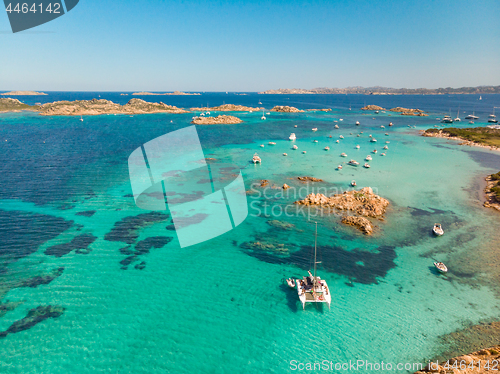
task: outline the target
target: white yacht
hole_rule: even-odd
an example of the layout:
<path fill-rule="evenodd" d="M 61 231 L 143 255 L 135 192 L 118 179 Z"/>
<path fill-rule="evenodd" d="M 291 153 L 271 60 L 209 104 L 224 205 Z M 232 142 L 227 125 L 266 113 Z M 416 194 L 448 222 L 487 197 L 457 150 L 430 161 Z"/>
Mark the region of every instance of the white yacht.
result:
<path fill-rule="evenodd" d="M 345 153 L 341 153 L 340 156 L 343 157 L 347 157 L 347 154 Z"/>
<path fill-rule="evenodd" d="M 440 262 L 434 262 L 434 266 L 438 269 L 438 271 L 442 273 L 446 273 L 448 272 L 448 268 L 447 267 L 444 263 Z"/>
<path fill-rule="evenodd" d="M 334 126 L 335 129 L 339 129 L 339 126 L 337 125 Z"/>
<path fill-rule="evenodd" d="M 348 162 L 349 165 L 354 166 L 359 166 L 360 163 L 352 159 Z"/>
<path fill-rule="evenodd" d="M 433 228 L 433 233 L 438 236 L 442 236 L 444 234 L 444 230 L 442 228 L 441 224 L 437 223 L 436 223 Z"/>
<path fill-rule="evenodd" d="M 296 150 L 297 148 L 298 150 L 298 146 L 297 145 L 293 145 L 292 149 Z"/>
<path fill-rule="evenodd" d="M 291 133 L 290 137 L 289 135 L 289 140 L 293 141 L 296 140 L 296 136 L 295 133 Z"/>
<path fill-rule="evenodd" d="M 342 168 L 342 165 L 338 165 L 337 169 L 340 170 L 342 170 L 343 166 Z"/>
<path fill-rule="evenodd" d="M 377 140 L 376 139 L 372 137 L 370 140 L 370 142 L 377 142 Z"/>
<path fill-rule="evenodd" d="M 386 150 L 388 149 L 388 146 L 386 145 L 382 148 Z"/>
<path fill-rule="evenodd" d="M 355 148 L 357 149 L 360 149 L 360 146 L 358 145 L 357 144 Z"/>
<path fill-rule="evenodd" d="M 259 163 L 261 163 L 261 159 L 256 152 L 253 157 L 252 161 L 254 164 Z"/>
<path fill-rule="evenodd" d="M 261 120 L 266 120 L 266 118 L 264 114 L 264 111 L 261 118 Z"/>
<path fill-rule="evenodd" d="M 472 115 L 468 115 L 464 118 L 466 119 L 470 119 L 474 120 L 475 119 L 479 119 L 479 117 L 475 116 L 474 113 L 474 111 Z"/>
<path fill-rule="evenodd" d="M 359 121 L 358 121 L 356 121 L 356 125 L 358 125 L 359 127 L 360 123 Z"/>
<path fill-rule="evenodd" d="M 371 166 L 367 163 L 365 163 L 364 166 L 366 168 L 370 168 Z"/>
<path fill-rule="evenodd" d="M 276 143 L 274 142 L 270 142 L 267 144 L 272 145 L 276 145 Z"/>
<path fill-rule="evenodd" d="M 372 159 L 371 155 L 369 155 L 364 159 L 367 161 L 371 161 Z"/>
<path fill-rule="evenodd" d="M 316 276 L 317 263 L 317 224 L 316 222 L 315 239 L 314 262 L 314 275 L 308 270 L 308 276 L 303 278 L 302 280 L 298 279 L 295 281 L 299 298 L 303 306 L 304 310 L 306 303 L 327 303 L 330 309 L 331 303 L 331 294 L 326 281 L 321 279 L 319 276 Z"/>
<path fill-rule="evenodd" d="M 314 132 L 318 130 L 317 128 L 312 128 L 312 132 L 313 130 Z"/>
<path fill-rule="evenodd" d="M 344 139 L 344 138 L 341 134 L 339 137 L 340 139 Z"/>
<path fill-rule="evenodd" d="M 330 150 L 330 147 L 327 146 L 323 149 L 327 151 Z"/>

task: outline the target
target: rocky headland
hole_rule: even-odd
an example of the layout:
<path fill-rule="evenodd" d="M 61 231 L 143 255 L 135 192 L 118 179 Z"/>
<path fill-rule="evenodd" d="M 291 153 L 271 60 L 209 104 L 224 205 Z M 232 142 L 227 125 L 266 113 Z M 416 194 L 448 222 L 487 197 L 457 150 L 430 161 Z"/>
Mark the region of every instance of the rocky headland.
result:
<path fill-rule="evenodd" d="M 437 129 L 433 128 L 425 130 L 421 136 L 430 137 L 446 138 L 447 139 L 461 141 L 459 145 L 476 146 L 485 148 L 496 151 L 500 151 L 500 129 L 488 127 L 479 127 L 477 128 L 465 128 L 461 129 L 457 128 L 451 128 Z"/>
<path fill-rule="evenodd" d="M 263 108 L 255 107 L 249 107 L 240 105 L 228 104 L 218 106 L 214 107 L 208 107 L 190 108 L 191 111 L 199 111 L 203 112 L 208 111 L 242 111 L 246 112 L 251 111 L 260 111 L 265 109 Z"/>
<path fill-rule="evenodd" d="M 276 106 L 272 108 L 271 111 L 275 112 L 294 113 L 301 112 L 305 112 L 302 110 L 300 110 L 294 107 L 288 106 Z"/>
<path fill-rule="evenodd" d="M 175 91 L 172 93 L 158 93 L 144 92 L 140 92 L 132 93 L 132 95 L 142 96 L 151 95 L 155 96 L 166 95 L 202 95 L 199 93 L 188 93 L 179 91 Z"/>
<path fill-rule="evenodd" d="M 328 108 L 325 108 L 321 109 L 308 109 L 305 111 L 319 111 L 328 112 L 332 110 L 333 109 Z"/>
<path fill-rule="evenodd" d="M 139 99 L 134 98 L 124 105 L 117 104 L 105 99 L 80 100 L 74 101 L 60 101 L 44 104 L 39 107 L 40 114 L 48 116 L 53 115 L 90 115 L 113 114 L 135 114 L 158 113 L 185 113 L 188 111 L 162 103 L 152 103 Z"/>
<path fill-rule="evenodd" d="M 28 96 L 43 95 L 47 95 L 46 93 L 33 91 L 9 91 L 11 92 L 1 93 L 0 95 L 11 96 Z"/>
<path fill-rule="evenodd" d="M 434 373 L 445 374 L 483 374 L 495 372 L 500 360 L 500 346 L 494 346 L 489 348 L 480 350 L 473 353 L 452 358 L 444 362 L 431 361 L 423 370 L 415 372 L 414 374 Z"/>
<path fill-rule="evenodd" d="M 216 117 L 194 117 L 191 123 L 193 124 L 200 125 L 225 124 L 236 124 L 244 122 L 240 119 L 234 116 L 224 115 L 220 115 Z"/>
<path fill-rule="evenodd" d="M 312 177 L 305 176 L 301 177 L 297 177 L 298 180 L 302 182 L 323 182 L 323 180 L 318 178 Z"/>
<path fill-rule="evenodd" d="M 334 210 L 338 210 L 343 212 L 342 222 L 346 224 L 355 226 L 363 232 L 370 235 L 373 231 L 372 223 L 365 217 L 380 218 L 385 214 L 389 201 L 375 194 L 370 187 L 364 187 L 358 191 L 354 190 L 335 195 L 328 197 L 322 194 L 318 194 L 310 193 L 304 200 L 295 201 L 295 204 L 310 206 L 320 206 L 324 208 L 328 208 Z"/>
<path fill-rule="evenodd" d="M 36 111 L 38 107 L 31 106 L 23 103 L 17 99 L 7 98 L 0 98 L 0 113 L 5 112 L 9 112 L 30 111 Z"/>

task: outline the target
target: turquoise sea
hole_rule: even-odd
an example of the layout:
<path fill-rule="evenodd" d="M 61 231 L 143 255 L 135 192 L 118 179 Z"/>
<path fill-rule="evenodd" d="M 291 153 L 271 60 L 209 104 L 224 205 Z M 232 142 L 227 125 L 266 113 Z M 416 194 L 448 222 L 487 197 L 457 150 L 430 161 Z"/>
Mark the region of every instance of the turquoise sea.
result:
<path fill-rule="evenodd" d="M 463 117 L 473 111 L 481 118 L 473 126 L 484 126 L 493 106 L 500 106 L 500 95 L 446 95 L 432 96 L 276 95 L 205 93 L 199 96 L 148 96 L 143 99 L 184 107 L 229 103 L 265 107 L 267 112 L 275 105 L 291 105 L 303 109 L 333 108 L 331 112 L 271 113 L 261 120 L 262 112 L 235 114 L 245 122 L 237 125 L 196 126 L 206 157 L 240 166 L 245 182 L 249 213 L 247 219 L 233 230 L 211 240 L 181 249 L 168 212 L 143 211 L 134 204 L 127 166 L 128 156 L 145 142 L 189 125 L 194 113 L 174 114 L 84 116 L 83 123 L 76 117 L 45 117 L 30 113 L 0 113 L 0 323 L 0 373 L 273 373 L 312 372 L 295 369 L 299 363 L 362 361 L 392 363 L 394 372 L 414 372 L 418 367 L 395 368 L 397 363 L 423 363 L 450 349 L 443 340 L 448 334 L 478 323 L 500 320 L 500 270 L 499 212 L 482 207 L 483 178 L 500 169 L 500 152 L 462 146 L 442 139 L 420 137 L 419 130 L 442 125 L 436 118 L 459 111 L 462 121 L 452 126 L 471 127 Z M 392 203 L 383 221 L 377 221 L 374 236 L 366 236 L 340 223 L 340 216 L 298 211 L 292 202 L 312 192 L 343 192 L 354 178 L 359 188 L 369 186 Z M 315 220 L 318 224 L 319 275 L 327 280 L 332 293 L 332 307 L 310 305 L 303 311 L 295 291 L 285 286 L 283 278 L 304 276 L 311 267 Z M 48 96 L 19 98 L 27 103 L 102 98 L 125 104 L 131 97 L 113 93 L 72 93 L 50 92 Z M 424 109 L 429 117 L 409 117 L 389 112 L 376 114 L 359 110 L 366 104 Z M 367 154 L 372 154 L 371 169 L 336 166 L 352 158 L 364 164 Z M 440 276 L 432 267 L 434 261 L 445 261 L 451 272 Z M 433 237 L 431 227 L 439 221 L 445 229 L 444 237 Z M 297 176 L 311 176 L 325 180 L 321 183 L 300 183 Z M 297 134 L 298 151 L 291 150 L 290 132 Z M 255 151 L 262 159 L 261 166 L 249 163 Z M 264 178 L 271 182 L 266 190 L 254 185 Z M 284 193 L 279 187 L 285 182 L 293 188 Z M 256 242 L 270 244 L 266 249 L 250 245 Z M 378 139 L 376 145 L 369 142 L 369 134 Z M 275 220 L 294 226 L 273 225 Z M 386 141 L 389 149 L 381 156 Z M 361 367 L 358 371 L 378 372 Z"/>

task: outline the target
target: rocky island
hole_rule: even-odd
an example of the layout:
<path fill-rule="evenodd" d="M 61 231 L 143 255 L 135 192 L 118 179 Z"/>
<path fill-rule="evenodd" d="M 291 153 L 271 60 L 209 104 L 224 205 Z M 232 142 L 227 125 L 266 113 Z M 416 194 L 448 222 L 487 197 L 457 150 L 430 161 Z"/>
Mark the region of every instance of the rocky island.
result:
<path fill-rule="evenodd" d="M 294 107 L 288 106 L 276 106 L 271 109 L 272 112 L 279 112 L 290 113 L 305 112 L 302 110 L 300 110 Z"/>
<path fill-rule="evenodd" d="M 90 115 L 113 114 L 135 114 L 158 113 L 185 113 L 188 111 L 162 103 L 152 103 L 139 99 L 131 99 L 128 103 L 123 106 L 104 99 L 91 99 L 93 100 L 60 101 L 44 104 L 38 107 L 41 115 L 49 116 L 50 115 Z"/>
<path fill-rule="evenodd" d="M 214 107 L 208 107 L 190 108 L 191 111 L 198 111 L 202 112 L 209 111 L 242 111 L 246 112 L 259 111 L 264 110 L 264 108 L 258 108 L 248 107 L 240 105 L 228 104 L 218 106 Z"/>
<path fill-rule="evenodd" d="M 400 107 L 395 107 L 397 108 L 388 109 L 388 110 L 388 111 L 395 112 L 400 112 L 402 116 L 403 115 L 414 116 L 427 116 L 429 115 L 425 114 L 423 110 L 417 109 L 412 109 Z M 378 111 L 387 110 L 387 109 L 376 105 L 368 105 L 360 109 L 362 110 L 367 111 Z"/>
<path fill-rule="evenodd" d="M 160 93 L 142 92 L 132 93 L 132 95 L 144 96 L 151 95 L 155 96 L 166 95 L 200 95 L 200 93 L 187 93 L 179 91 L 175 91 L 172 93 Z"/>
<path fill-rule="evenodd" d="M 386 110 L 385 108 L 375 105 L 368 105 L 360 109 L 363 110 L 375 111 L 380 110 L 378 111 L 382 110 Z"/>
<path fill-rule="evenodd" d="M 191 123 L 193 124 L 200 125 L 225 124 L 236 124 L 244 122 L 240 119 L 234 116 L 224 115 L 220 115 L 216 117 L 194 117 Z"/>
<path fill-rule="evenodd" d="M 389 201 L 375 194 L 370 187 L 364 187 L 358 191 L 354 190 L 328 197 L 322 194 L 318 194 L 310 193 L 304 200 L 295 201 L 295 204 L 310 206 L 319 206 L 334 210 L 339 210 L 346 213 L 352 213 L 355 215 L 343 214 L 342 223 L 355 226 L 363 232 L 368 235 L 373 232 L 373 227 L 371 222 L 365 217 L 377 218 L 381 217 L 385 214 Z"/>
<path fill-rule="evenodd" d="M 12 92 L 8 92 L 0 94 L 0 95 L 11 96 L 28 96 L 43 95 L 47 95 L 46 93 L 33 91 L 10 91 Z"/>

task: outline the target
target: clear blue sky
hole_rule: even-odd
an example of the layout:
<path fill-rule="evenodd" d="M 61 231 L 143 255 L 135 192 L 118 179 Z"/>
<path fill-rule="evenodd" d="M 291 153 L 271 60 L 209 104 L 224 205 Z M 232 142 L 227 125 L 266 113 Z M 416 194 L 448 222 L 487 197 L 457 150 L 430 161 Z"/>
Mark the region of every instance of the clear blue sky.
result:
<path fill-rule="evenodd" d="M 6 12 L 0 10 L 0 90 L 134 91 L 139 90 L 164 91 L 257 91 L 276 88 L 299 88 L 359 86 L 420 87 L 434 88 L 485 85 L 500 85 L 500 0 L 474 1 L 419 0 L 321 1 L 239 1 L 81 0 L 70 13 L 42 26 L 15 34 L 11 33 Z"/>

